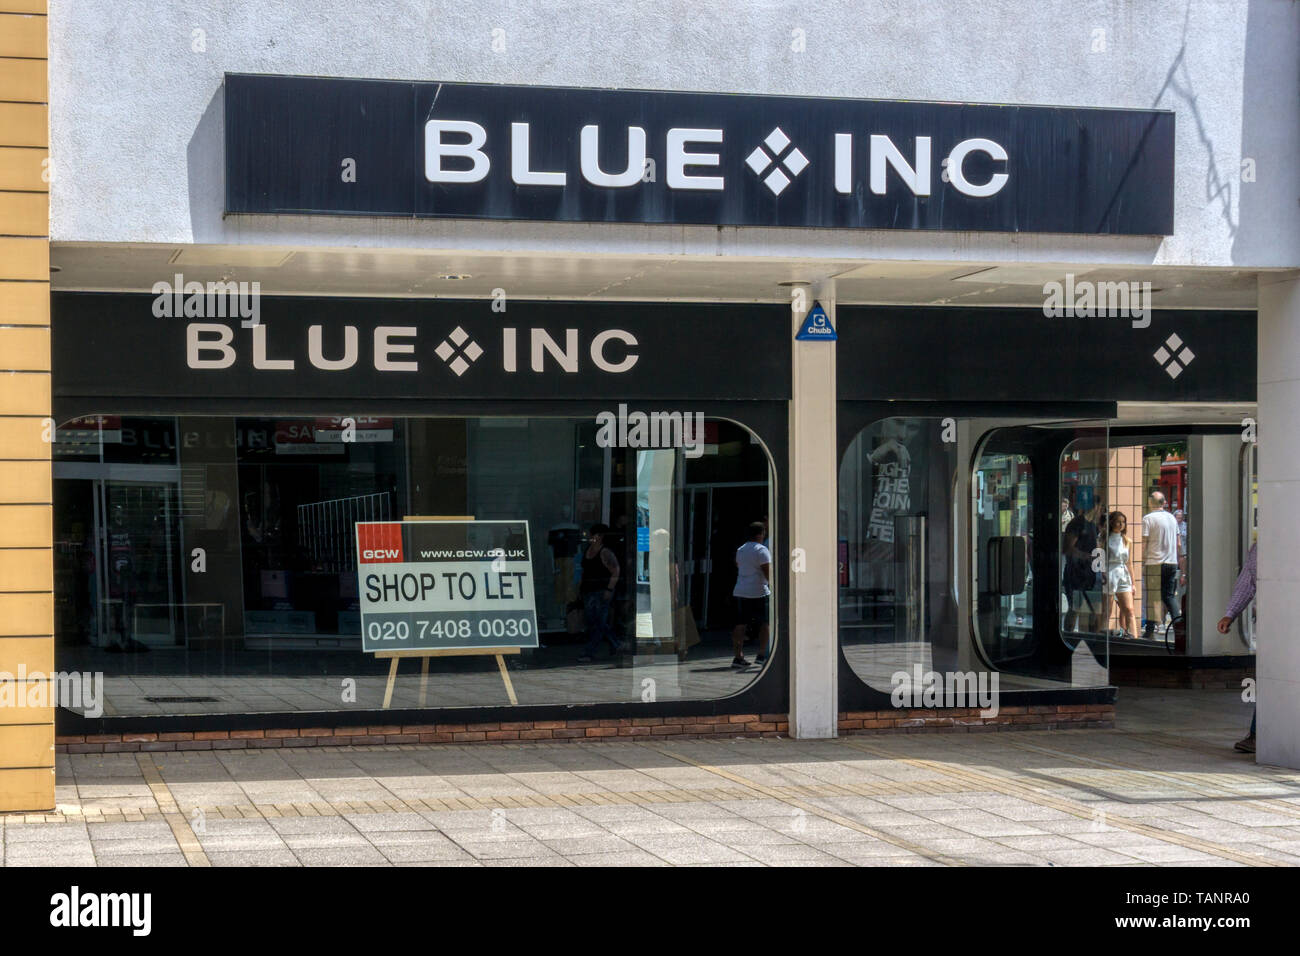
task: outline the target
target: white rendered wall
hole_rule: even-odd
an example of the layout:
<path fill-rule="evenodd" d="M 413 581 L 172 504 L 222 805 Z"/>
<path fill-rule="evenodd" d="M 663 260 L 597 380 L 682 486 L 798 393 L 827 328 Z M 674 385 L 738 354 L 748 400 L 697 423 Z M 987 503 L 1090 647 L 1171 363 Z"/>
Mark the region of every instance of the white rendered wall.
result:
<path fill-rule="evenodd" d="M 697 0 L 627 3 L 596 0 L 372 0 L 187 0 L 49 0 L 52 241 L 247 243 L 688 254 L 1184 264 L 1263 267 L 1300 265 L 1300 172 L 1293 158 L 1300 149 L 1300 5 L 1282 0 L 975 0 L 937 4 L 933 0 L 756 2 Z M 221 84 L 223 71 L 332 76 L 1135 108 L 1167 108 L 1177 111 L 1175 236 L 1098 238 L 878 231 L 404 221 L 309 217 L 223 217 Z M 1242 182 L 1242 158 L 1253 160 L 1254 183 Z"/>

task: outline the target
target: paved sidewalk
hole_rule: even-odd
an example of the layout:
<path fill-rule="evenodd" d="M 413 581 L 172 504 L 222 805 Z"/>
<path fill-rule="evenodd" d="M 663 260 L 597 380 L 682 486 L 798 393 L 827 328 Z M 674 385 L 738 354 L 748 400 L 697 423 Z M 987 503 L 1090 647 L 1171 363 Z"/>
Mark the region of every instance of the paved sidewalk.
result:
<path fill-rule="evenodd" d="M 57 814 L 0 817 L 0 848 L 4 865 L 840 865 L 1087 864 L 1114 865 L 1300 865 L 1300 773 L 1261 766 L 1229 749 L 1250 716 L 1234 692 L 1124 690 L 1117 730 L 861 736 L 829 741 L 766 739 L 561 744 L 435 745 L 59 756 Z"/>

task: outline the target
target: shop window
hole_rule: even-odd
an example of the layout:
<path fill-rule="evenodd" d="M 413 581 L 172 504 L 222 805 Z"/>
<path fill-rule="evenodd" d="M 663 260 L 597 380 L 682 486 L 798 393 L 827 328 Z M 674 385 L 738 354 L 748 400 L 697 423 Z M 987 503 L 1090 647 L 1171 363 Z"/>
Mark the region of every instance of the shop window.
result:
<path fill-rule="evenodd" d="M 1102 576 L 1092 570 L 1105 562 L 1084 530 L 1105 509 L 1107 481 L 1107 428 L 1101 423 L 902 417 L 879 420 L 859 432 L 847 446 L 839 473 L 839 633 L 841 650 L 854 673 L 872 688 L 890 693 L 903 675 L 924 672 L 997 673 L 1001 690 L 1028 690 L 1067 686 L 1105 686 L 1108 657 L 1106 634 L 1092 630 L 1104 611 Z M 1088 580 L 1067 577 L 1067 541 L 1087 550 Z M 1079 586 L 1067 597 L 1065 581 Z"/>
<path fill-rule="evenodd" d="M 1003 452 L 987 445 L 974 472 L 973 496 L 977 546 L 975 560 L 977 592 L 980 596 L 977 629 L 987 655 L 1001 667 L 1031 656 L 1036 640 L 1034 632 L 1034 580 L 1031 559 L 1034 554 L 1034 471 L 1031 459 L 1023 453 Z"/>
<path fill-rule="evenodd" d="M 1103 623 L 1117 652 L 1187 652 L 1181 636 L 1172 625 L 1175 610 L 1181 613 L 1187 608 L 1192 580 L 1189 551 L 1191 537 L 1189 516 L 1191 480 L 1188 443 L 1185 436 L 1116 444 L 1111 450 L 1108 478 L 1111 492 L 1110 511 L 1104 516 L 1109 586 Z M 1153 563 L 1152 543 L 1144 538 L 1144 520 L 1155 510 L 1167 511 L 1175 530 L 1168 552 L 1159 563 Z M 1153 494 L 1163 499 L 1163 509 L 1153 507 Z M 1176 570 L 1163 572 L 1160 564 L 1173 565 Z M 1127 543 L 1116 537 L 1122 530 L 1128 537 Z M 1128 562 L 1119 560 L 1127 552 Z"/>
<path fill-rule="evenodd" d="M 389 664 L 361 651 L 355 524 L 417 516 L 456 516 L 528 522 L 540 645 L 511 660 L 511 679 L 520 705 L 721 698 L 742 691 L 763 672 L 759 665 L 732 668 L 736 553 L 755 521 L 767 524 L 774 513 L 772 462 L 754 435 L 736 422 L 706 417 L 695 447 L 610 447 L 593 418 L 177 417 L 101 416 L 67 422 L 57 430 L 54 459 L 58 667 L 105 673 L 107 715 L 374 710 L 381 709 Z M 492 658 L 433 658 L 424 698 L 430 708 L 505 705 L 507 697 Z M 588 648 L 581 570 L 590 530 L 597 522 L 609 526 L 604 541 L 620 570 L 609 609 L 610 637 Z M 400 671 L 391 706 L 419 707 L 420 670 Z M 760 635 L 750 627 L 745 653 L 752 662 Z M 772 642 L 777 641 L 774 592 L 768 609 Z"/>
<path fill-rule="evenodd" d="M 1036 423 L 990 429 L 979 440 L 972 470 L 971 505 L 973 602 L 972 629 L 982 658 L 999 671 L 1003 688 L 1032 689 L 1060 686 L 1103 686 L 1108 682 L 1109 646 L 1106 624 L 1108 603 L 1105 538 L 1109 474 L 1106 427 L 1081 423 Z"/>
<path fill-rule="evenodd" d="M 956 443 L 943 432 L 956 426 L 939 418 L 892 418 L 872 423 L 852 440 L 842 458 L 839 476 L 839 633 L 841 651 L 855 674 L 872 688 L 890 693 L 897 676 L 918 666 L 924 671 L 953 669 L 958 653 L 955 616 L 955 567 L 951 534 L 954 480 L 956 473 Z"/>

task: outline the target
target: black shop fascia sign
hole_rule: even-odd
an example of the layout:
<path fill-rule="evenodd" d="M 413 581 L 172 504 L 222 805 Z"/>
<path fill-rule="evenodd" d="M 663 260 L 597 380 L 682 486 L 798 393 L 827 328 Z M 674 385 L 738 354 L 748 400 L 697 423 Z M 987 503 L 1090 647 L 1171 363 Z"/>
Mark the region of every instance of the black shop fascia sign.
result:
<path fill-rule="evenodd" d="M 241 317 L 234 308 L 202 315 L 203 297 L 179 314 L 151 294 L 56 293 L 53 297 L 54 390 L 57 397 L 194 399 L 483 400 L 788 400 L 791 395 L 789 308 L 773 305 L 626 303 L 510 302 L 502 313 L 488 300 L 260 297 L 256 320 Z"/>
<path fill-rule="evenodd" d="M 1173 232 L 1175 115 L 1161 110 L 1028 106 L 226 74 L 224 88 L 226 213 L 231 214 L 311 214 L 534 221 L 1157 235 Z"/>
<path fill-rule="evenodd" d="M 839 399 L 958 402 L 1254 402 L 1257 394 L 1257 315 L 1251 310 L 1145 310 L 1141 316 L 1048 316 L 1044 309 L 863 306 L 841 306 L 837 312 L 837 390 Z"/>

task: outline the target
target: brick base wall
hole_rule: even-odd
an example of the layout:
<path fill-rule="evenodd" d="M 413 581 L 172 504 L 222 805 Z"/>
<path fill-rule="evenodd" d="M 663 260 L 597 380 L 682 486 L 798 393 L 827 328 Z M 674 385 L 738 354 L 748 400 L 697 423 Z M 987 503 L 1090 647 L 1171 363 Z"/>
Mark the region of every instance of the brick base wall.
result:
<path fill-rule="evenodd" d="M 788 718 L 783 713 L 686 717 L 498 722 L 494 723 L 356 726 L 333 728 L 266 729 L 217 731 L 138 733 L 57 737 L 58 753 L 94 753 L 436 743 L 490 743 L 538 740 L 567 741 L 610 739 L 663 739 L 789 736 Z M 1114 705 L 1065 705 L 1036 707 L 1011 707 L 1002 709 L 997 717 L 982 718 L 977 710 L 897 710 L 843 713 L 839 720 L 840 734 L 941 731 L 952 732 L 1017 729 L 1060 729 L 1068 727 L 1111 727 L 1114 719 Z"/>
<path fill-rule="evenodd" d="M 898 709 L 843 713 L 839 714 L 838 729 L 841 735 L 910 732 L 975 732 L 1086 728 L 1110 728 L 1114 726 L 1115 708 L 1113 704 L 1012 706 L 1000 708 L 996 716 L 982 717 L 979 709 Z"/>

